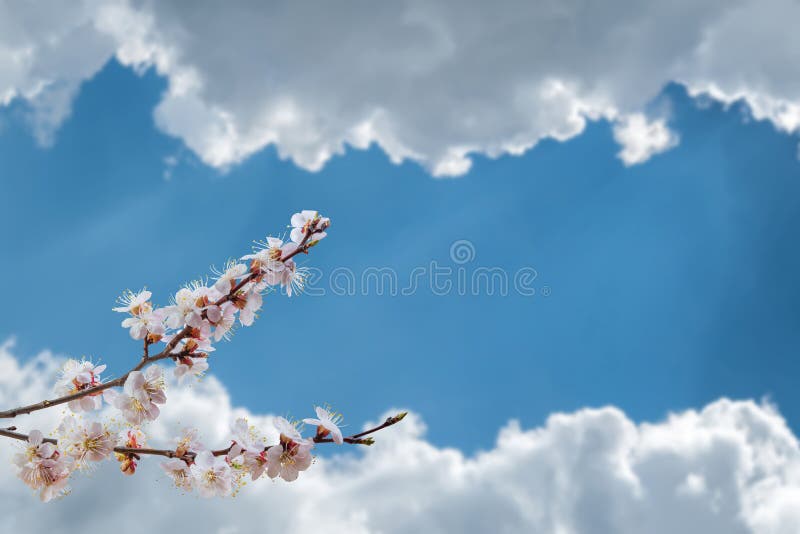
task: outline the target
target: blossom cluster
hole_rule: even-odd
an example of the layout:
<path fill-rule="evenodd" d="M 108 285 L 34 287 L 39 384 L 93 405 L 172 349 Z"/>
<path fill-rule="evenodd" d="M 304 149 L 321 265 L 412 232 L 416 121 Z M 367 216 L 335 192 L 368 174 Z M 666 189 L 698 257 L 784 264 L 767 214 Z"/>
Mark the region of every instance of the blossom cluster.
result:
<path fill-rule="evenodd" d="M 206 496 L 232 494 L 246 479 L 255 480 L 263 476 L 293 481 L 313 463 L 312 448 L 319 442 L 344 443 L 352 438 L 344 438 L 340 429 L 341 416 L 323 407 L 316 407 L 316 417 L 302 421 L 316 429 L 312 437 L 301 436 L 302 424 L 279 417 L 273 421 L 279 435 L 277 443 L 268 444 L 243 418 L 232 424 L 229 447 L 215 451 L 204 446 L 193 429 L 185 431 L 172 450 L 146 449 L 145 424 L 158 418 L 167 401 L 166 386 L 168 381 L 163 368 L 153 362 L 170 359 L 174 362 L 173 374 L 179 383 L 188 377 L 200 377 L 208 368 L 209 355 L 215 350 L 214 344 L 230 337 L 235 327 L 252 325 L 263 304 L 263 297 L 268 291 L 283 288 L 289 296 L 302 290 L 305 271 L 295 263 L 294 256 L 308 251 L 326 237 L 330 221 L 317 212 L 306 210 L 292 216 L 288 243 L 272 235 L 258 242 L 251 253 L 227 262 L 221 270 L 212 269 L 214 278 L 195 281 L 176 291 L 169 306 L 157 307 L 151 302 L 151 291 L 126 292 L 113 310 L 127 315 L 121 323 L 133 339 L 143 341 L 144 352 L 138 365 L 118 379 L 105 381 L 100 377 L 107 367 L 87 360 L 69 360 L 64 366 L 55 386 L 58 399 L 27 407 L 21 413 L 65 403 L 73 414 L 66 415 L 57 430 L 58 439 L 46 438 L 39 430 L 12 436 L 27 440 L 24 450 L 15 457 L 19 477 L 46 501 L 67 493 L 70 474 L 109 458 L 115 457 L 123 474 L 134 475 L 142 454 L 158 454 L 168 457 L 160 466 L 179 488 Z M 125 421 L 111 424 L 95 420 L 83 421 L 80 414 L 100 411 L 104 402 Z M 164 349 L 155 353 L 160 343 Z"/>
<path fill-rule="evenodd" d="M 175 456 L 161 463 L 161 468 L 172 480 L 177 487 L 187 491 L 196 490 L 203 497 L 228 495 L 236 491 L 246 478 L 254 481 L 265 475 L 272 479 L 279 478 L 289 482 L 296 480 L 301 472 L 309 468 L 313 461 L 312 450 L 315 444 L 315 437 L 302 437 L 297 425 L 282 417 L 276 417 L 273 422 L 279 433 L 278 443 L 267 445 L 255 428 L 250 427 L 244 418 L 237 419 L 231 429 L 231 444 L 227 449 L 216 451 L 210 450 L 197 440 L 196 430 L 187 430 L 179 440 L 175 450 Z M 339 436 L 334 441 L 339 444 L 343 443 L 337 420 L 338 416 L 321 407 L 316 407 L 317 418 L 306 418 L 303 422 L 315 425 L 317 439 L 322 439 L 329 435 Z M 193 455 L 186 455 L 191 450 Z"/>
<path fill-rule="evenodd" d="M 242 256 L 239 261 L 229 260 L 221 270 L 212 269 L 216 277 L 212 284 L 199 279 L 178 290 L 172 299 L 172 304 L 161 308 L 153 308 L 150 291 L 128 292 L 121 297 L 120 305 L 113 310 L 130 315 L 121 322 L 133 339 L 142 340 L 149 344 L 161 342 L 167 344 L 171 357 L 176 362 L 175 375 L 180 379 L 189 376 L 201 376 L 208 368 L 207 357 L 215 349 L 213 344 L 229 337 L 237 323 L 242 326 L 251 326 L 263 304 L 263 296 L 270 288 L 283 287 L 289 296 L 302 290 L 306 271 L 297 265 L 293 258 L 298 252 L 304 252 L 326 237 L 330 220 L 313 211 L 305 210 L 292 216 L 291 223 L 290 241 L 286 243 L 280 238 L 270 236 L 256 244 L 252 253 Z"/>
<path fill-rule="evenodd" d="M 268 445 L 243 418 L 237 419 L 231 428 L 230 444 L 228 448 L 216 451 L 209 449 L 199 440 L 196 429 L 188 429 L 177 439 L 175 449 L 159 451 L 170 458 L 160 464 L 162 471 L 174 482 L 175 486 L 186 491 L 196 490 L 202 497 L 225 496 L 232 494 L 248 478 L 254 481 L 266 474 L 270 479 L 281 478 L 288 482 L 296 480 L 301 472 L 309 468 L 313 461 L 312 450 L 317 440 L 332 436 L 331 440 L 338 444 L 344 443 L 338 423 L 342 417 L 322 407 L 316 407 L 317 418 L 307 418 L 302 421 L 315 426 L 315 437 L 302 437 L 298 424 L 281 417 L 274 418 L 274 425 L 279 433 L 278 443 Z M 40 491 L 40 497 L 45 502 L 68 493 L 68 480 L 72 472 L 81 469 L 91 469 L 95 463 L 114 456 L 119 463 L 121 472 L 132 476 L 136 471 L 140 457 L 137 453 L 146 446 L 146 436 L 140 427 L 133 427 L 114 434 L 106 425 L 96 420 L 85 425 L 72 416 L 66 416 L 58 428 L 58 445 L 52 440 L 46 440 L 40 430 L 32 430 L 23 451 L 15 456 L 14 461 L 18 468 L 18 476 L 31 488 Z"/>

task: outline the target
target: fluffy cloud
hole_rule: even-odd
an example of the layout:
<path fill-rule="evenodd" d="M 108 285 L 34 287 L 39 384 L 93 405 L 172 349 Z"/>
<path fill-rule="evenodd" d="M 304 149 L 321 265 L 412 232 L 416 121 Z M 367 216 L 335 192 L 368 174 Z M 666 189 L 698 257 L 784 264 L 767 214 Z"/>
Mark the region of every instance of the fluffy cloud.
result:
<path fill-rule="evenodd" d="M 500 431 L 493 449 L 468 457 L 457 449 L 437 447 L 425 440 L 425 424 L 413 413 L 400 425 L 381 434 L 378 444 L 372 448 L 320 458 L 294 485 L 264 480 L 251 484 L 233 499 L 204 500 L 177 492 L 157 471 L 154 459 L 147 459 L 134 477 L 122 477 L 111 461 L 73 483 L 75 493 L 60 501 L 44 505 L 15 479 L 10 462 L 0 461 L 0 513 L 8 530 L 35 533 L 75 533 L 112 528 L 119 533 L 190 531 L 226 534 L 261 532 L 266 524 L 273 531 L 349 533 L 549 532 L 562 534 L 755 533 L 796 533 L 800 527 L 800 451 L 797 440 L 773 406 L 722 399 L 700 410 L 673 414 L 662 422 L 636 424 L 617 408 L 585 409 L 571 414 L 553 414 L 542 427 L 526 430 L 513 421 Z M 224 387 L 212 377 L 192 388 L 172 388 L 164 417 L 148 430 L 155 442 L 173 435 L 179 423 L 197 425 L 210 441 L 224 442 L 229 421 L 246 414 L 257 426 L 267 425 L 269 417 L 234 408 Z M 46 352 L 21 364 L 8 342 L 0 348 L 0 406 L 33 400 L 47 393 L 60 359 Z M 58 414 L 41 414 L 16 420 L 21 427 L 53 425 Z M 9 457 L 15 446 L 6 441 L 0 444 L 1 456 Z"/>
<path fill-rule="evenodd" d="M 95 3 L 76 3 L 40 2 L 21 3 L 0 1 L 0 105 L 7 105 L 17 98 L 27 101 L 31 109 L 30 118 L 34 133 L 41 143 L 48 144 L 55 129 L 69 116 L 71 103 L 82 82 L 92 77 L 113 54 L 116 44 L 111 36 L 94 28 Z"/>
<path fill-rule="evenodd" d="M 66 3 L 43 0 L 24 3 L 0 1 L 0 104 L 19 97 L 33 104 L 32 119 L 37 136 L 46 141 L 55 127 L 69 114 L 69 104 L 80 83 L 93 75 L 111 57 L 138 69 L 153 67 L 168 79 L 169 86 L 154 114 L 160 129 L 179 138 L 207 164 L 224 169 L 272 143 L 282 156 L 314 171 L 348 146 L 362 148 L 377 143 L 394 162 L 409 159 L 422 163 L 435 175 L 460 175 L 471 168 L 470 154 L 521 154 L 544 138 L 567 139 L 580 133 L 588 119 L 604 118 L 621 122 L 616 137 L 623 146 L 621 157 L 629 165 L 675 144 L 662 121 L 639 128 L 625 116 L 641 114 L 666 82 L 675 81 L 726 102 L 745 98 L 757 118 L 767 118 L 783 131 L 796 132 L 800 124 L 800 74 L 790 67 L 800 52 L 800 39 L 792 24 L 800 18 L 800 4 L 792 0 L 677 0 L 673 2 L 618 0 L 597 4 L 578 1 L 485 3 L 438 0 L 343 5 L 339 3 L 193 2 L 94 0 Z"/>
<path fill-rule="evenodd" d="M 641 163 L 649 159 L 652 155 L 666 151 L 678 144 L 678 136 L 667 127 L 664 119 L 649 120 L 645 115 L 638 113 L 620 119 L 614 126 L 613 131 L 615 140 L 623 147 L 617 156 L 628 166 Z"/>

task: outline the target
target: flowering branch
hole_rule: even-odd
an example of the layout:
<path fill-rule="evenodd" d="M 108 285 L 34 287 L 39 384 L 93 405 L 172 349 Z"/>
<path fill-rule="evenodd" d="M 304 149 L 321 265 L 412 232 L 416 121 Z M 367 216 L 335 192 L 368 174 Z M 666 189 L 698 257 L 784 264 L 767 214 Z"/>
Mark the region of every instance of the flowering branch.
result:
<path fill-rule="evenodd" d="M 117 446 L 112 449 L 115 453 L 134 456 L 149 455 L 163 456 L 169 458 L 177 458 L 191 463 L 199 451 L 186 451 L 180 454 L 177 449 L 160 449 L 127 447 Z M 402 412 L 386 419 L 384 423 L 368 430 L 343 438 L 344 443 L 365 445 L 369 446 L 374 444 L 374 440 L 370 438 L 363 438 L 363 436 L 371 434 L 400 422 L 408 413 Z M 30 436 L 14 431 L 15 427 L 0 429 L 0 436 L 6 437 L 22 441 L 28 441 Z M 210 451 L 213 456 L 225 456 L 229 454 L 234 446 L 233 444 L 227 448 Z M 316 436 L 312 438 L 314 443 L 333 443 L 334 439 Z M 58 445 L 58 440 L 50 438 L 42 438 L 43 442 Z M 263 451 L 267 451 L 275 445 L 264 446 Z"/>
<path fill-rule="evenodd" d="M 167 346 L 163 351 L 153 356 L 147 356 L 147 348 L 145 348 L 145 354 L 139 363 L 129 371 L 123 375 L 113 380 L 106 382 L 66 395 L 50 400 L 45 400 L 29 405 L 15 408 L 0 412 L 0 418 L 13 418 L 18 415 L 25 414 L 78 400 L 84 397 L 95 395 L 107 389 L 114 387 L 122 387 L 132 371 L 140 371 L 146 364 L 161 360 L 170 357 L 181 356 L 169 353 L 174 347 Z M 149 343 L 145 343 L 145 347 L 148 347 Z"/>
<path fill-rule="evenodd" d="M 75 471 L 114 455 L 123 474 L 133 474 L 142 455 L 166 456 L 161 466 L 179 488 L 197 490 L 202 496 L 229 495 L 248 475 L 254 480 L 262 475 L 292 481 L 312 464 L 311 448 L 320 443 L 371 445 L 375 442 L 369 435 L 400 422 L 406 414 L 401 413 L 366 431 L 344 437 L 339 427 L 341 416 L 321 407 L 316 408 L 317 417 L 302 420 L 317 429 L 313 437 L 303 438 L 297 423 L 278 416 L 273 421 L 279 432 L 279 442 L 267 445 L 243 418 L 233 422 L 231 444 L 225 449 L 209 450 L 199 441 L 195 430 L 185 430 L 174 449 L 147 448 L 142 425 L 157 418 L 166 399 L 164 371 L 154 362 L 170 359 L 175 363 L 174 373 L 179 382 L 189 376 L 200 377 L 208 368 L 209 354 L 215 350 L 213 343 L 229 337 L 237 322 L 242 326 L 251 326 L 263 303 L 263 294 L 280 285 L 289 296 L 303 289 L 305 269 L 297 267 L 293 259 L 297 254 L 306 253 L 326 236 L 330 221 L 314 211 L 303 211 L 292 216 L 290 242 L 270 236 L 241 259 L 249 263 L 229 260 L 212 285 L 202 280 L 190 283 L 175 294 L 172 305 L 153 309 L 150 291 L 126 292 L 114 310 L 129 315 L 122 323 L 133 339 L 144 341 L 140 361 L 126 373 L 112 380 L 103 381 L 100 377 L 106 366 L 86 361 L 67 360 L 56 387 L 58 397 L 0 412 L 0 418 L 7 419 L 64 404 L 73 412 L 91 412 L 102 407 L 103 400 L 120 410 L 127 425 L 117 436 L 98 420 L 85 425 L 71 416 L 64 417 L 57 430 L 59 438 L 45 437 L 38 429 L 23 435 L 13 426 L 0 429 L 0 436 L 27 442 L 25 451 L 15 456 L 19 478 L 38 491 L 44 501 L 67 494 L 67 479 Z M 151 346 L 160 342 L 166 344 L 162 350 L 151 355 Z"/>

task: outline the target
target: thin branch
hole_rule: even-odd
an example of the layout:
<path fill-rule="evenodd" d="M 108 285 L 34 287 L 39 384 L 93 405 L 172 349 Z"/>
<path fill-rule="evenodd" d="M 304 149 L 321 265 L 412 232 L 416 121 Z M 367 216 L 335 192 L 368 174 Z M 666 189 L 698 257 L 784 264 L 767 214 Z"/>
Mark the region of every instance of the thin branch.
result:
<path fill-rule="evenodd" d="M 192 463 L 197 453 L 190 450 L 181 456 L 175 450 L 147 448 L 116 447 L 112 450 L 116 453 L 138 457 L 142 455 L 155 455 L 170 458 L 178 458 Z M 345 443 L 360 445 L 372 445 L 375 441 L 371 438 L 364 438 L 364 436 L 371 434 L 398 423 L 406 416 L 408 412 L 403 412 L 385 420 L 382 424 L 362 432 L 344 438 Z M 28 435 L 13 431 L 8 429 L 15 427 L 10 427 L 5 429 L 0 429 L 0 435 L 22 441 L 28 441 Z M 226 448 L 211 451 L 214 456 L 223 456 L 228 454 L 233 445 Z M 314 437 L 313 442 L 318 443 L 332 443 L 333 439 L 327 438 Z M 58 441 L 52 438 L 44 438 L 43 441 L 57 445 Z M 274 445 L 267 446 L 262 450 L 267 451 Z"/>
<path fill-rule="evenodd" d="M 0 436 L 4 436 L 6 437 L 23 441 L 28 441 L 28 435 L 16 432 L 8 429 L 16 427 L 10 427 L 5 429 L 0 429 Z M 50 438 L 44 438 L 43 441 L 57 445 L 57 440 Z"/>
<path fill-rule="evenodd" d="M 394 416 L 389 417 L 380 425 L 345 438 L 344 441 L 350 443 L 358 443 L 371 445 L 373 443 L 365 443 L 373 438 L 368 438 L 365 440 L 361 439 L 363 437 L 381 430 L 397 423 L 404 419 L 408 412 L 402 412 Z M 319 439 L 315 438 L 315 442 L 320 443 L 326 443 L 334 441 L 329 438 L 323 438 Z"/>

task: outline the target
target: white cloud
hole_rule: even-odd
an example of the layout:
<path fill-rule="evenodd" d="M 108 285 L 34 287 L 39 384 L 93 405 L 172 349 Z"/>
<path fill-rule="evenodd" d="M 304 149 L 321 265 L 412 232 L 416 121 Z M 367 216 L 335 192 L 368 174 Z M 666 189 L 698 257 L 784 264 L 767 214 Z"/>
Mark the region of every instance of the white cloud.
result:
<path fill-rule="evenodd" d="M 274 143 L 280 155 L 314 171 L 349 145 L 361 149 L 377 143 L 395 163 L 407 158 L 420 162 L 436 175 L 459 175 L 471 168 L 470 154 L 520 154 L 544 138 L 567 139 L 582 132 L 587 119 L 616 119 L 641 112 L 667 81 L 683 82 L 694 95 L 705 92 L 727 103 L 743 97 L 752 107 L 755 118 L 767 118 L 783 131 L 796 132 L 800 126 L 800 74 L 792 68 L 800 48 L 793 22 L 800 19 L 800 4 L 792 0 L 678 0 L 671 2 L 617 0 L 600 4 L 574 1 L 495 3 L 445 0 L 378 3 L 318 3 L 221 2 L 189 3 L 113 0 L 88 0 L 70 3 L 42 0 L 25 3 L 0 1 L 0 103 L 19 97 L 32 103 L 34 129 L 43 142 L 69 113 L 69 103 L 82 81 L 91 78 L 105 61 L 115 56 L 124 64 L 140 69 L 154 66 L 170 83 L 154 114 L 160 129 L 179 138 L 207 164 L 223 169 Z M 651 153 L 652 129 L 625 130 L 623 152 L 639 162 Z"/>
<path fill-rule="evenodd" d="M 44 505 L 13 477 L 10 461 L 0 460 L 0 512 L 6 529 L 34 534 L 98 531 L 112 527 L 118 534 L 177 531 L 240 533 L 271 531 L 347 533 L 425 533 L 542 532 L 564 534 L 675 534 L 797 533 L 800 528 L 800 451 L 797 440 L 772 405 L 721 399 L 698 411 L 677 412 L 661 422 L 636 424 L 617 408 L 584 409 L 573 413 L 552 415 L 542 427 L 526 430 L 513 421 L 501 430 L 493 448 L 470 457 L 456 449 L 434 446 L 425 439 L 425 424 L 413 413 L 403 423 L 380 434 L 378 443 L 359 454 L 325 455 L 293 485 L 262 480 L 248 486 L 234 499 L 206 500 L 177 492 L 156 470 L 154 460 L 146 459 L 134 477 L 123 477 L 109 461 L 92 474 L 75 480 L 73 494 L 61 501 Z M 181 423 L 198 425 L 209 440 L 223 443 L 229 421 L 246 413 L 257 426 L 267 426 L 269 417 L 234 408 L 224 387 L 212 377 L 194 388 L 171 388 L 163 418 L 149 430 L 154 442 L 166 439 Z M 23 364 L 11 353 L 11 344 L 0 347 L 0 406 L 33 400 L 46 393 L 59 359 L 47 352 Z M 14 422 L 21 426 L 54 424 L 53 415 L 38 415 L 33 423 L 25 416 Z M 8 458 L 14 447 L 6 441 L 0 442 L 0 455 Z"/>
<path fill-rule="evenodd" d="M 619 118 L 613 129 L 614 139 L 622 146 L 622 150 L 618 153 L 618 157 L 628 166 L 646 162 L 651 156 L 665 151 L 677 145 L 679 140 L 678 136 L 668 128 L 664 119 L 649 120 L 644 114 L 638 113 Z"/>
<path fill-rule="evenodd" d="M 38 140 L 43 144 L 51 143 L 53 131 L 69 116 L 72 101 L 83 81 L 92 77 L 113 54 L 116 44 L 110 35 L 94 28 L 93 18 L 96 12 L 96 2 L 78 1 L 72 3 L 44 2 L 21 3 L 0 1 L 0 105 L 7 105 L 16 98 L 24 99 L 31 105 L 31 125 Z"/>

